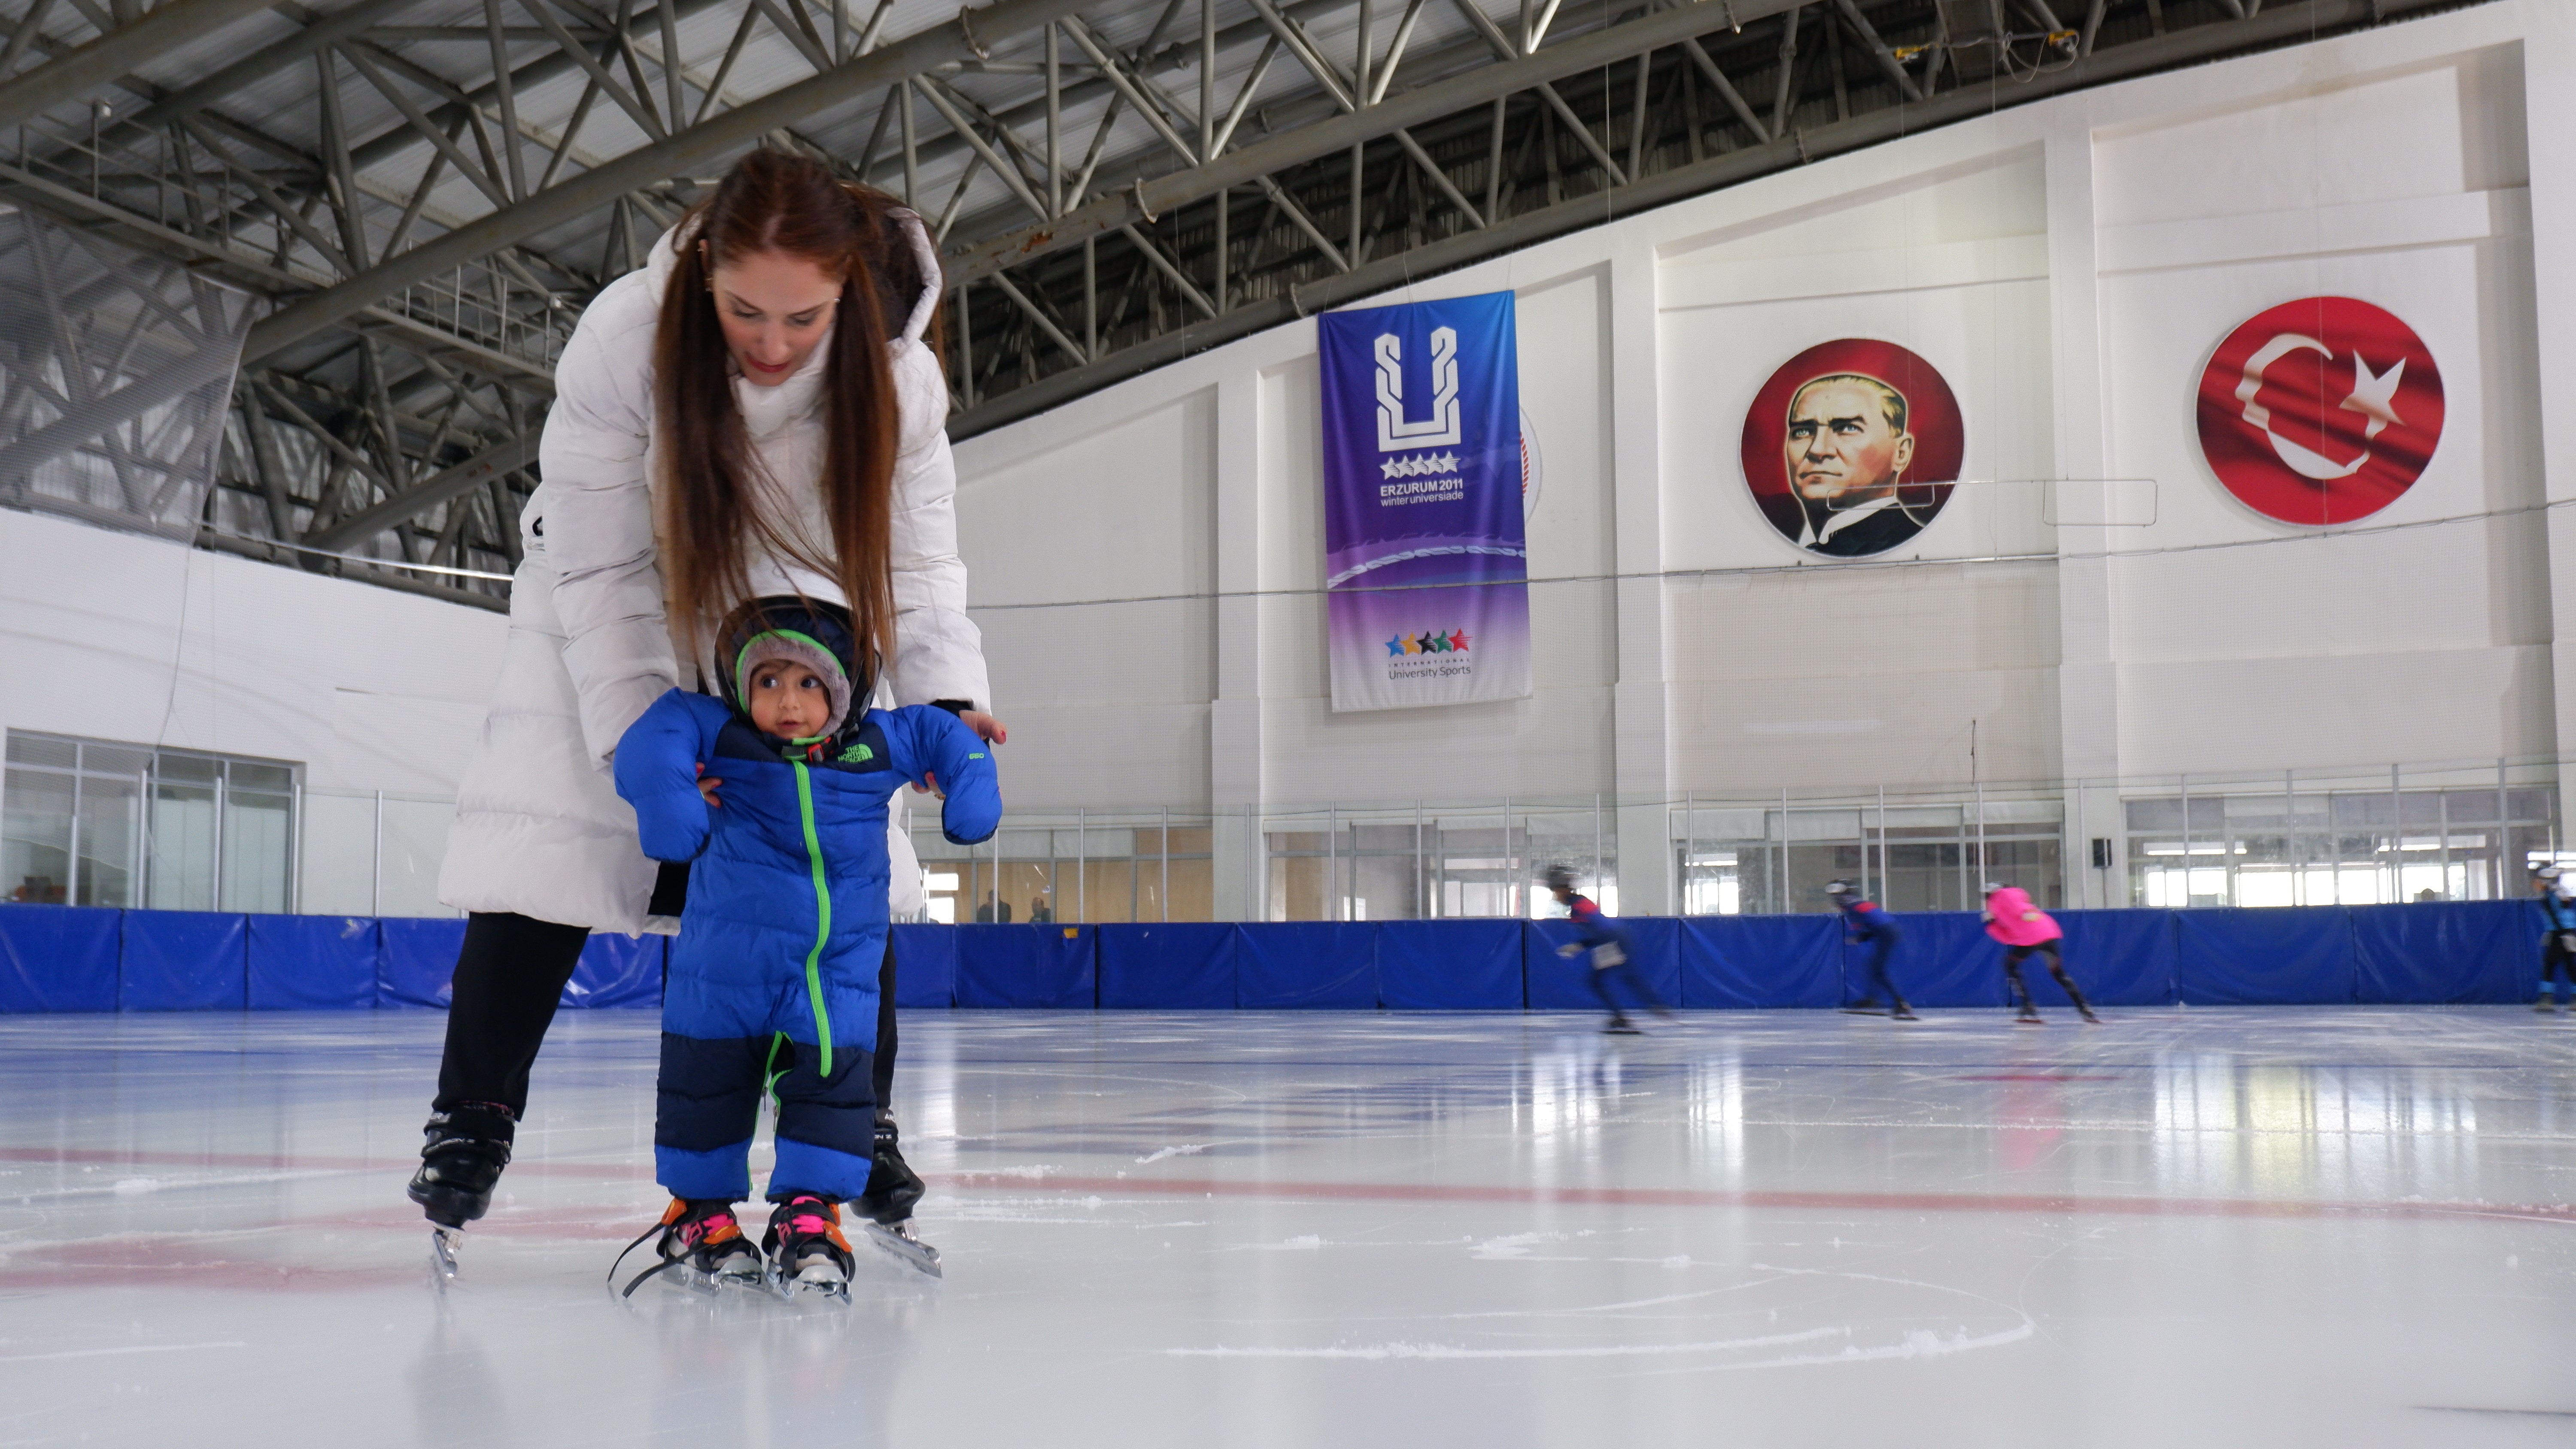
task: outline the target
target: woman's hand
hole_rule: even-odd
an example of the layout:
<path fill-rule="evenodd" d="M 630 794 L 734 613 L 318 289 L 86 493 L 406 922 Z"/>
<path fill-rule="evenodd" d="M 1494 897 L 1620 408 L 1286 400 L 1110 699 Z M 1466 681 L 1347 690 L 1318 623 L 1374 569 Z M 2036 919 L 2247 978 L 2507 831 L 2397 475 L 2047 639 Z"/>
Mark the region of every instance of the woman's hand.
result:
<path fill-rule="evenodd" d="M 705 765 L 701 763 L 696 766 L 699 777 L 696 782 L 698 789 L 709 808 L 720 808 L 720 802 L 717 791 L 722 782 L 720 777 L 710 777 L 705 774 Z"/>

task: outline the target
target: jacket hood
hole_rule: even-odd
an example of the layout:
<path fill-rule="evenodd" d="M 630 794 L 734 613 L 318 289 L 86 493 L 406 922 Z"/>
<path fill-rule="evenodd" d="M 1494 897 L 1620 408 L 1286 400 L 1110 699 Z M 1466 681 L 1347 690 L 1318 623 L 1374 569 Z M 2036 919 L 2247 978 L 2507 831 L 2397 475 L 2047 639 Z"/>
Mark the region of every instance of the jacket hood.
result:
<path fill-rule="evenodd" d="M 831 739 L 851 724 L 859 699 L 847 662 L 855 656 L 855 640 L 846 612 L 836 605 L 793 598 L 765 597 L 743 606 L 729 619 L 717 642 L 718 676 L 722 699 L 737 714 L 748 720 L 747 688 L 751 668 L 764 660 L 782 658 L 803 664 L 825 680 L 832 707 L 824 728 L 809 739 Z"/>

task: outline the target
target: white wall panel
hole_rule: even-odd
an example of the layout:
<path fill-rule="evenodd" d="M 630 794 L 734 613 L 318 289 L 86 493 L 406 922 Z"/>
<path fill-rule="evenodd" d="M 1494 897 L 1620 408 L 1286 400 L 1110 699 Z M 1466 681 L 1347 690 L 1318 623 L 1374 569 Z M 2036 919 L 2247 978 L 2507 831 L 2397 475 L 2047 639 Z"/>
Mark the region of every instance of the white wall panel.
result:
<path fill-rule="evenodd" d="M 2509 44 L 2245 91 L 2219 104 L 2104 128 L 2094 146 L 2106 435 L 2112 474 L 2158 481 L 2154 526 L 2108 530 L 2122 771 L 2210 771 L 2550 753 L 2555 747 L 2546 677 L 2517 646 L 2545 644 L 2551 631 L 2546 536 L 2541 529 L 2483 516 L 2532 508 L 2543 500 L 2520 47 Z M 2338 538 L 2268 519 L 2239 503 L 2208 470 L 2197 436 L 2193 392 L 2213 348 L 2242 321 L 2276 304 L 2312 295 L 2353 296 L 2395 312 L 2423 338 L 2441 368 L 2445 427 L 2429 466 L 2406 493 Z"/>
<path fill-rule="evenodd" d="M 478 733 L 497 671 L 507 620 L 495 613 L 24 513 L 0 511 L 0 726 L 303 762 L 313 789 L 451 793 Z"/>
<path fill-rule="evenodd" d="M 2055 570 L 2042 562 L 1713 576 L 1672 586 L 1673 754 L 1685 789 L 1708 790 L 1820 785 L 1845 786 L 1967 780 L 1970 724 L 1976 722 L 1982 775 L 1988 779 L 2046 779 L 2058 773 L 2053 668 L 2057 614 Z"/>

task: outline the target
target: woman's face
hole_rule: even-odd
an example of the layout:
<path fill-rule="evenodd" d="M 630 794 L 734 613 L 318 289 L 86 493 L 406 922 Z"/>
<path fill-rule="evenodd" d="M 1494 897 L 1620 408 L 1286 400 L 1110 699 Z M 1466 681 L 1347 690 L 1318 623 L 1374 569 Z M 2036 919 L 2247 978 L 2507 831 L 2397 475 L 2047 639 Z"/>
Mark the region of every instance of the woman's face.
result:
<path fill-rule="evenodd" d="M 842 280 L 808 259 L 774 251 L 749 253 L 716 266 L 711 274 L 716 309 L 729 351 L 745 378 L 759 386 L 777 386 L 803 366 L 829 329 Z"/>

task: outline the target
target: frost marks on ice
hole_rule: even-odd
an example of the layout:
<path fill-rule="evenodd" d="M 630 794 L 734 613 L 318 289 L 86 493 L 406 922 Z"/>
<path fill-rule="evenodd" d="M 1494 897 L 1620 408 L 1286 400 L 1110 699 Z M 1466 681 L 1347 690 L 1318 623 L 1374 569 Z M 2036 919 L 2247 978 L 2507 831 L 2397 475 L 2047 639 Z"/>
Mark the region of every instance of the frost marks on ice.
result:
<path fill-rule="evenodd" d="M 1747 1338 L 1665 1344 L 1568 1345 L 1544 1347 L 1490 1347 L 1397 1341 L 1377 1344 L 1304 1347 L 1236 1347 L 1168 1348 L 1161 1352 L 1172 1357 L 1365 1361 L 1430 1361 L 1664 1358 L 1786 1348 L 1852 1337 L 1857 1330 L 1843 1325 Z M 1759 1369 L 1936 1357 L 2011 1344 L 2031 1338 L 2035 1328 L 2027 1322 L 1995 1333 L 1943 1335 L 1924 1329 L 1909 1330 L 1894 1343 L 1868 1344 L 1849 1342 L 1832 1351 L 1779 1354 L 1750 1361 L 1712 1364 L 1681 1371 Z"/>

